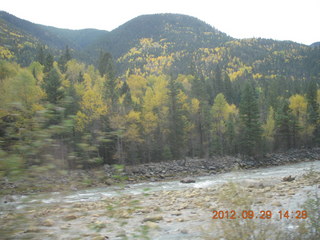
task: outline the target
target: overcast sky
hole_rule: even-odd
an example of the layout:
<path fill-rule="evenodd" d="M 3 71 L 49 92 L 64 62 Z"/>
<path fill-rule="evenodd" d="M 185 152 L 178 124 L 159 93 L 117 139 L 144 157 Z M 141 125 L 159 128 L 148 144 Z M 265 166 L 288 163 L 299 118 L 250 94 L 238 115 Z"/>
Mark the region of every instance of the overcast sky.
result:
<path fill-rule="evenodd" d="M 8 12 L 18 17 L 31 21 L 31 22 L 63 28 L 75 29 L 92 28 L 107 30 L 112 30 L 129 20 L 135 17 L 143 14 L 164 13 L 176 13 L 185 14 L 196 17 L 202 20 L 233 37 L 240 38 L 260 37 L 265 38 L 270 38 L 278 40 L 290 40 L 308 45 L 314 42 L 320 41 L 320 0 L 191 0 L 159 0 L 155 1 L 151 0 L 52 0 L 48 1 L 44 0 L 1 0 L 0 9 Z"/>

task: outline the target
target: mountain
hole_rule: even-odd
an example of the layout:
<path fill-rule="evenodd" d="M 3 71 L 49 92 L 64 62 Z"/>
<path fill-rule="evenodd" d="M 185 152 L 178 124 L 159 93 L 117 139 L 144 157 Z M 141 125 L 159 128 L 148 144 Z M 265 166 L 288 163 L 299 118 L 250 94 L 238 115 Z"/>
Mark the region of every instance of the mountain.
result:
<path fill-rule="evenodd" d="M 79 49 L 85 47 L 90 44 L 97 39 L 107 34 L 107 31 L 92 29 L 75 30 L 61 29 L 53 27 L 36 24 L 30 22 L 16 17 L 10 14 L 0 10 L 0 24 L 2 31 L 7 32 L 10 34 L 10 30 L 12 30 L 26 36 L 30 36 L 33 41 L 46 45 L 52 48 L 64 49 L 66 45 L 70 45 L 75 49 Z"/>
<path fill-rule="evenodd" d="M 314 47 L 320 47 L 320 42 L 316 42 L 314 43 L 313 43 L 309 46 Z"/>
<path fill-rule="evenodd" d="M 0 16 L 0 54 L 1 58 L 14 60 L 25 66 L 29 65 L 35 58 L 38 45 L 45 45 L 57 58 L 67 45 L 72 51 L 73 57 L 88 64 L 96 64 L 101 52 L 108 52 L 112 54 L 116 62 L 118 75 L 122 75 L 129 69 L 137 69 L 143 72 L 147 71 L 156 75 L 161 72 L 173 74 L 196 72 L 206 78 L 210 78 L 212 73 L 218 68 L 229 75 L 231 80 L 246 78 L 269 78 L 304 79 L 319 74 L 319 49 L 289 41 L 277 41 L 270 39 L 235 39 L 194 17 L 177 14 L 156 14 L 139 16 L 127 22 L 110 32 L 93 29 L 75 30 L 61 29 L 32 23 L 18 18 L 8 13 L 1 11 Z"/>
<path fill-rule="evenodd" d="M 200 47 L 215 47 L 233 39 L 225 34 L 217 30 L 199 19 L 189 16 L 177 14 L 154 14 L 150 15 L 143 15 L 135 18 L 129 21 L 110 32 L 110 34 L 100 39 L 99 47 L 110 51 L 115 57 L 119 57 L 127 52 L 138 43 L 141 38 L 152 38 L 154 42 L 163 41 L 170 43 L 171 48 L 175 51 L 190 49 L 194 50 Z"/>
<path fill-rule="evenodd" d="M 56 55 L 67 46 L 78 51 L 75 55 L 81 58 L 78 52 L 90 45 L 98 39 L 108 34 L 107 31 L 92 29 L 75 30 L 63 29 L 37 24 L 18 18 L 4 11 L 0 11 L 0 54 L 2 55 L 15 56 L 15 60 L 25 66 L 33 60 L 32 56 L 34 56 L 36 52 L 36 48 L 40 45 L 47 46 Z"/>
<path fill-rule="evenodd" d="M 163 14 L 145 15 L 137 17 L 110 32 L 95 29 L 73 30 L 63 29 L 35 24 L 25 20 L 20 19 L 8 13 L 0 11 L 0 25 L 2 34 L 0 40 L 1 45 L 6 46 L 9 50 L 17 53 L 17 44 L 24 45 L 27 41 L 34 45 L 39 44 L 47 45 L 50 49 L 59 50 L 63 49 L 67 46 L 78 51 L 87 52 L 92 52 L 97 56 L 101 50 L 110 52 L 117 58 L 124 54 L 137 44 L 141 38 L 152 38 L 155 42 L 162 40 L 170 43 L 171 49 L 177 50 L 190 49 L 195 49 L 201 47 L 215 47 L 222 43 L 232 40 L 232 38 L 196 18 L 184 15 L 174 14 Z"/>

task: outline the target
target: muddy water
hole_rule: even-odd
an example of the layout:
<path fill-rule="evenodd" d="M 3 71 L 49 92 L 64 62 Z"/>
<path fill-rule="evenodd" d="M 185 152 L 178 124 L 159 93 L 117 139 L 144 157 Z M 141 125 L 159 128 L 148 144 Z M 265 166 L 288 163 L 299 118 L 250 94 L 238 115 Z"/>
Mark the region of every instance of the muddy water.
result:
<path fill-rule="evenodd" d="M 196 183 L 183 184 L 178 181 L 162 182 L 153 182 L 93 189 L 63 193 L 54 193 L 17 196 L 13 196 L 14 201 L 4 204 L 4 199 L 0 199 L 0 223 L 2 223 L 1 232 L 6 239 L 104 239 L 106 235 L 111 239 L 157 239 L 161 240 L 178 239 L 205 239 L 206 233 L 211 226 L 212 208 L 223 207 L 217 203 L 215 192 L 225 183 L 234 182 L 248 185 L 263 184 L 270 187 L 277 186 L 272 195 L 268 196 L 268 201 L 261 200 L 260 205 L 268 203 L 276 209 L 297 209 L 306 198 L 306 192 L 314 191 L 314 186 L 304 186 L 299 188 L 290 183 L 282 192 L 281 178 L 290 175 L 300 177 L 311 169 L 315 171 L 320 171 L 320 161 L 250 170 L 239 171 L 196 178 Z M 289 196 L 284 191 L 295 192 Z M 295 228 L 288 223 L 287 227 Z M 258 195 L 261 189 L 256 189 Z"/>

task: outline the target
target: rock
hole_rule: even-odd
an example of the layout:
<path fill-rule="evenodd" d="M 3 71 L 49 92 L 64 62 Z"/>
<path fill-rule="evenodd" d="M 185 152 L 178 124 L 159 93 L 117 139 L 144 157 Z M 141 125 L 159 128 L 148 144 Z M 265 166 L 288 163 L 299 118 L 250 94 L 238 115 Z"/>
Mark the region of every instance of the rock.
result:
<path fill-rule="evenodd" d="M 71 226 L 69 223 L 68 225 L 64 225 L 60 227 L 60 229 L 65 230 L 69 229 Z"/>
<path fill-rule="evenodd" d="M 116 235 L 116 237 L 120 237 L 125 238 L 126 236 L 126 231 L 124 230 L 120 230 Z"/>
<path fill-rule="evenodd" d="M 289 195 L 293 196 L 294 195 L 297 193 L 294 191 L 289 191 L 288 194 Z"/>
<path fill-rule="evenodd" d="M 35 233 L 40 232 L 40 229 L 35 227 L 32 227 L 28 228 L 28 229 L 23 232 L 25 233 Z"/>
<path fill-rule="evenodd" d="M 149 222 L 147 221 L 152 222 L 157 222 L 163 220 L 163 216 L 159 215 L 154 215 L 156 216 L 149 216 L 143 219 L 143 222 Z"/>
<path fill-rule="evenodd" d="M 182 179 L 180 182 L 183 183 L 195 183 L 196 182 L 195 179 L 187 177 L 187 178 Z"/>
<path fill-rule="evenodd" d="M 285 182 L 289 182 L 294 181 L 296 177 L 292 177 L 291 175 L 289 176 L 285 177 L 281 180 Z"/>
<path fill-rule="evenodd" d="M 50 227 L 54 225 L 54 222 L 52 220 L 48 219 L 47 219 L 43 221 L 41 225 L 43 226 Z"/>
<path fill-rule="evenodd" d="M 141 209 L 137 211 L 140 213 L 144 213 L 142 214 L 151 213 L 151 209 L 149 208 L 144 208 L 146 209 Z"/>
<path fill-rule="evenodd" d="M 171 215 L 178 216 L 182 215 L 181 214 L 181 212 L 179 211 L 175 211 L 171 212 Z"/>
<path fill-rule="evenodd" d="M 148 222 L 145 222 L 145 226 L 146 226 L 151 229 L 159 229 L 160 228 L 158 224 L 154 222 L 150 221 L 146 221 Z"/>
<path fill-rule="evenodd" d="M 3 202 L 4 203 L 14 202 L 15 200 L 12 196 L 8 195 L 6 195 L 5 197 L 4 195 Z"/>
<path fill-rule="evenodd" d="M 126 211 L 122 211 L 118 213 L 118 217 L 121 218 L 125 218 L 126 219 L 131 217 L 129 213 Z"/>
<path fill-rule="evenodd" d="M 271 191 L 271 188 L 270 187 L 266 187 L 264 190 L 265 193 Z"/>
<path fill-rule="evenodd" d="M 103 236 L 99 235 L 101 236 L 96 236 L 91 240 L 108 240 L 111 239 L 107 236 Z"/>
<path fill-rule="evenodd" d="M 183 229 L 179 231 L 183 234 L 188 234 L 188 230 L 184 229 Z"/>
<path fill-rule="evenodd" d="M 272 206 L 280 207 L 283 205 L 279 202 L 281 201 L 276 201 L 272 203 Z"/>
<path fill-rule="evenodd" d="M 63 216 L 63 220 L 68 221 L 73 220 L 77 218 L 77 216 L 73 215 L 68 215 L 64 217 Z"/>

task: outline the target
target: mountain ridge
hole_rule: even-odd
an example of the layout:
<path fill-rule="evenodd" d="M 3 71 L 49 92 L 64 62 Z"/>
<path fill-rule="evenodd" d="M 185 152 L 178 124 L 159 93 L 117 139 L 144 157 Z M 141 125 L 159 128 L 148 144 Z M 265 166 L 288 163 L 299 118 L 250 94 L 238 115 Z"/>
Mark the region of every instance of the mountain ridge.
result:
<path fill-rule="evenodd" d="M 218 67 L 234 79 L 245 76 L 248 71 L 252 76 L 256 74 L 266 74 L 271 76 L 275 74 L 283 75 L 287 78 L 294 76 L 303 78 L 312 74 L 305 70 L 305 66 L 318 57 L 318 51 L 313 47 L 291 41 L 279 41 L 271 39 L 258 38 L 246 39 L 238 39 L 231 37 L 199 19 L 188 15 L 167 13 L 140 15 L 126 22 L 110 32 L 104 30 L 88 29 L 76 30 L 62 29 L 33 23 L 18 18 L 8 13 L 0 11 L 0 56 L 4 59 L 12 59 L 25 66 L 29 65 L 35 58 L 38 45 L 45 45 L 57 57 L 62 54 L 67 45 L 71 49 L 73 57 L 87 64 L 97 64 L 101 52 L 109 52 L 114 58 L 118 71 L 118 75 L 122 75 L 129 69 L 140 69 L 144 71 L 151 68 L 155 68 L 154 63 L 167 62 L 168 66 L 164 67 L 166 73 L 176 74 L 183 73 L 190 73 L 191 65 L 205 77 L 210 77 L 212 70 Z M 310 68 L 314 75 L 317 71 L 317 64 Z"/>

